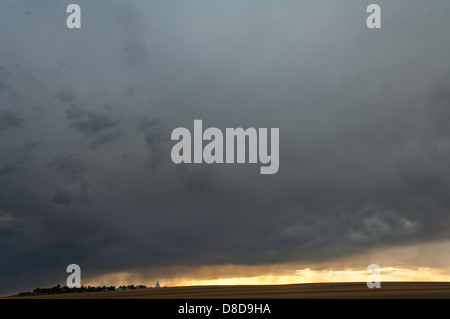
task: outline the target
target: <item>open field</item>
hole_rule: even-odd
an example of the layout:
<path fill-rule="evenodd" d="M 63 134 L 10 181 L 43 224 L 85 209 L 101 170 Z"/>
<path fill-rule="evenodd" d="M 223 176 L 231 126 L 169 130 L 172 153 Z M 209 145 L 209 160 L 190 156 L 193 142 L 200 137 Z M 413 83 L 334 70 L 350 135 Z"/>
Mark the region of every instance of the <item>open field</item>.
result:
<path fill-rule="evenodd" d="M 203 286 L 181 287 L 155 288 L 107 292 L 94 292 L 39 296 L 27 297 L 9 297 L 7 298 L 30 299 L 149 299 L 212 299 L 216 298 L 231 299 L 247 298 L 262 299 L 272 299 L 281 298 L 285 299 L 304 298 L 450 298 L 450 282 L 383 282 L 380 289 L 371 289 L 367 288 L 366 283 L 326 283 L 304 284 L 280 285 L 258 285 L 236 286 Z"/>

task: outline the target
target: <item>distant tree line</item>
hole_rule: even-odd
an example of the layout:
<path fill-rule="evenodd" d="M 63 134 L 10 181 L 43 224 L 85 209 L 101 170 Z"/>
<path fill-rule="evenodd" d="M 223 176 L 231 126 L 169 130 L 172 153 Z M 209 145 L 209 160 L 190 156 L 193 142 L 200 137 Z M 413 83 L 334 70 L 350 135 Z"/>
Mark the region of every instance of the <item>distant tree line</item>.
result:
<path fill-rule="evenodd" d="M 79 288 L 70 288 L 66 286 L 61 287 L 58 283 L 58 285 L 51 288 L 37 288 L 32 291 L 22 292 L 17 295 L 20 296 L 29 296 L 50 295 L 72 293 L 91 292 L 112 291 L 116 290 L 116 286 L 108 286 L 110 287 L 105 286 L 101 287 L 89 286 L 82 286 Z M 126 286 L 121 286 L 117 288 L 117 290 L 122 290 L 141 289 L 148 288 L 144 285 L 136 285 L 138 286 L 131 285 Z"/>

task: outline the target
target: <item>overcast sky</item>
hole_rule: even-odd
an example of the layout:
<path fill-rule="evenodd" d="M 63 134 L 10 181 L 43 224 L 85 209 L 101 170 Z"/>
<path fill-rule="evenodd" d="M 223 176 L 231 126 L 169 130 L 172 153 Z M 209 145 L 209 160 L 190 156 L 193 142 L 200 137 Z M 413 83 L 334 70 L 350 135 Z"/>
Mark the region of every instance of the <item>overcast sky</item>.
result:
<path fill-rule="evenodd" d="M 57 282 L 65 283 L 67 264 L 80 264 L 83 276 L 91 277 L 137 269 L 169 269 L 181 266 L 248 265 L 256 266 L 297 262 L 315 263 L 362 253 L 368 249 L 450 240 L 450 41 L 450 3 L 446 1 L 376 1 L 382 7 L 382 29 L 368 30 L 366 8 L 370 1 L 228 0 L 109 1 L 2 0 L 0 6 L 0 294 L 20 291 Z M 172 130 L 178 127 L 193 129 L 193 119 L 203 119 L 203 127 L 258 127 L 280 128 L 280 169 L 276 175 L 259 175 L 259 164 L 219 165 L 175 165 L 170 158 Z M 82 8 L 82 30 L 69 30 L 66 26 L 66 6 L 74 1 Z"/>

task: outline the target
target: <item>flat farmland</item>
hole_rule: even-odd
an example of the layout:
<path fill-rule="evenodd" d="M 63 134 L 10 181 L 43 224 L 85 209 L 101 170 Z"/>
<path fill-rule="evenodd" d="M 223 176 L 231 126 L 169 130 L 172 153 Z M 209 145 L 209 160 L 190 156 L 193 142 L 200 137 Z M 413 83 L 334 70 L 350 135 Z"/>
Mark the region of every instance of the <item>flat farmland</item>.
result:
<path fill-rule="evenodd" d="M 430 298 L 446 299 L 450 297 L 450 282 L 383 282 L 380 289 L 368 289 L 365 283 L 325 283 L 303 284 L 277 285 L 206 286 L 170 287 L 104 292 L 92 292 L 23 297 L 5 297 L 17 299 L 238 299 L 242 298 L 251 299 L 307 299 L 336 298 L 340 299 L 379 298 L 395 299 Z"/>

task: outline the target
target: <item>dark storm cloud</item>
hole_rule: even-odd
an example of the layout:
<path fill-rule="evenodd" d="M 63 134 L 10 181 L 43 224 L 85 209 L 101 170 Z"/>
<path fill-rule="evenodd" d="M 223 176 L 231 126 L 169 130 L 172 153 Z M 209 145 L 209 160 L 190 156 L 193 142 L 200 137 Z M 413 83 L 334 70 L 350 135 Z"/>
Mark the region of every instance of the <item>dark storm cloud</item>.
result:
<path fill-rule="evenodd" d="M 19 154 L 22 156 L 27 157 L 25 156 L 30 156 L 33 150 L 39 146 L 43 142 L 37 141 L 35 142 L 25 142 L 22 147 L 14 151 L 14 153 Z"/>
<path fill-rule="evenodd" d="M 169 130 L 162 125 L 158 118 L 151 121 L 142 118 L 138 129 L 144 132 L 145 140 L 147 147 L 151 149 L 155 145 L 166 142 L 167 143 L 170 139 L 170 134 Z"/>
<path fill-rule="evenodd" d="M 59 92 L 55 95 L 59 102 L 61 103 L 72 102 L 75 98 L 75 96 L 73 94 L 69 92 L 68 92 L 63 91 Z"/>
<path fill-rule="evenodd" d="M 116 8 L 115 19 L 117 25 L 125 35 L 123 43 L 123 49 L 126 55 L 127 61 L 130 65 L 136 66 L 146 62 L 149 56 L 147 43 L 143 40 L 142 35 L 144 31 L 142 17 L 134 7 L 128 6 L 120 6 Z"/>
<path fill-rule="evenodd" d="M 8 88 L 8 85 L 3 82 L 0 82 L 0 90 L 4 90 Z"/>
<path fill-rule="evenodd" d="M 83 184 L 82 184 L 79 189 L 80 190 L 75 191 L 67 189 L 58 188 L 52 200 L 52 204 L 53 203 L 64 205 L 70 205 L 83 203 L 87 203 L 89 200 L 89 196 L 87 192 L 87 185 Z"/>
<path fill-rule="evenodd" d="M 66 179 L 70 181 L 78 180 L 82 174 L 84 174 L 87 170 L 87 165 L 85 161 L 77 156 L 72 154 L 73 155 L 62 156 L 58 156 L 46 162 L 46 167 L 54 171 L 58 174 L 62 176 Z"/>
<path fill-rule="evenodd" d="M 90 148 L 92 149 L 96 149 L 100 147 L 102 145 L 108 144 L 117 141 L 120 137 L 120 131 L 115 129 L 106 129 L 100 134 L 90 142 Z"/>
<path fill-rule="evenodd" d="M 135 89 L 132 85 L 131 88 L 130 86 L 126 92 L 126 96 L 128 97 L 132 97 L 133 96 L 135 92 Z"/>
<path fill-rule="evenodd" d="M 68 205 L 72 203 L 74 199 L 74 195 L 72 192 L 64 190 L 58 189 L 52 201 L 53 202 L 59 204 Z"/>
<path fill-rule="evenodd" d="M 24 121 L 20 116 L 14 113 L 7 110 L 5 110 L 0 113 L 0 131 L 2 131 L 8 129 L 18 128 L 22 126 L 22 124 Z"/>
<path fill-rule="evenodd" d="M 0 292 L 10 292 L 65 281 L 67 264 L 79 263 L 85 276 L 139 268 L 170 267 L 175 265 L 256 264 L 325 260 L 361 252 L 369 248 L 449 239 L 450 143 L 450 90 L 449 81 L 448 2 L 380 1 L 384 13 L 382 30 L 367 30 L 365 7 L 360 1 L 266 1 L 262 0 L 196 1 L 134 2 L 110 1 L 108 6 L 79 0 L 84 13 L 82 30 L 65 29 L 65 3 L 50 1 L 6 1 L 0 4 L 0 37 L 6 41 L 0 53 L 0 81 L 9 87 L 0 91 Z M 232 165 L 174 165 L 170 158 L 172 129 L 179 127 L 193 128 L 193 120 L 202 118 L 204 127 L 280 127 L 280 171 L 273 176 L 261 176 L 257 165 L 240 164 Z M 13 36 L 2 36 L 7 29 Z"/>
<path fill-rule="evenodd" d="M 14 170 L 15 172 L 16 167 L 14 165 L 10 164 L 4 167 L 0 168 L 0 176 L 1 174 L 5 174 L 12 173 Z"/>
<path fill-rule="evenodd" d="M 196 169 L 190 169 L 185 166 L 179 166 L 176 171 L 176 176 L 188 190 L 201 190 L 207 187 L 212 184 L 212 177 L 211 170 L 203 168 L 202 170 Z"/>
<path fill-rule="evenodd" d="M 168 129 L 162 124 L 159 118 L 157 118 L 150 120 L 146 118 L 139 118 L 137 127 L 138 131 L 143 132 L 146 145 L 149 152 L 149 158 L 148 167 L 151 169 L 155 169 L 159 166 L 165 163 L 169 160 L 170 144 L 170 133 Z"/>
<path fill-rule="evenodd" d="M 119 121 L 115 118 L 109 106 L 105 105 L 103 111 L 97 112 L 82 109 L 80 106 L 74 105 L 67 110 L 67 117 L 70 121 L 70 125 L 78 130 L 86 136 L 92 136 L 97 134 L 109 128 L 113 128 L 117 125 Z"/>

